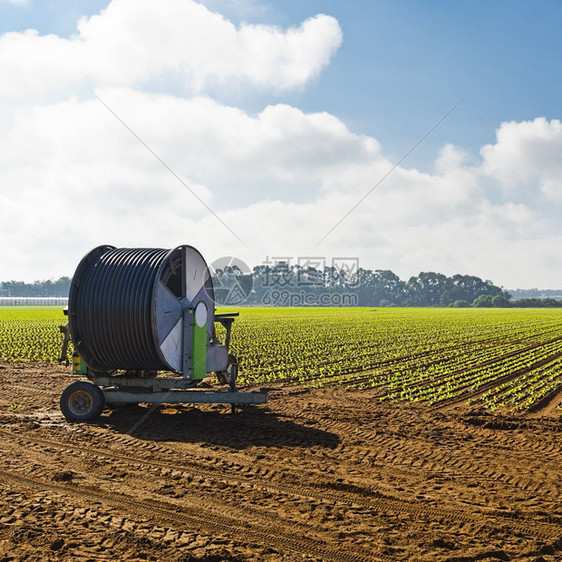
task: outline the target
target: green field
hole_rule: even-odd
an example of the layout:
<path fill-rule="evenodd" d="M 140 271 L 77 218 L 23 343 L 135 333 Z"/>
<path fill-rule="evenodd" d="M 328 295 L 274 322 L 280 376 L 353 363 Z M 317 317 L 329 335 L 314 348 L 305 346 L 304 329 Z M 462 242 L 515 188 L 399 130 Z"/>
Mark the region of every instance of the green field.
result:
<path fill-rule="evenodd" d="M 562 309 L 531 309 L 309 308 L 244 308 L 234 325 L 231 350 L 239 358 L 241 383 L 266 384 L 281 382 L 310 387 L 342 385 L 359 389 L 374 388 L 380 390 L 380 400 L 405 400 L 441 403 L 464 399 L 493 409 L 504 408 L 523 410 L 534 407 L 562 387 Z M 59 354 L 62 337 L 57 327 L 66 320 L 59 307 L 0 307 L 0 357 L 13 361 L 55 362 Z"/>
<path fill-rule="evenodd" d="M 0 357 L 9 361 L 30 362 L 46 362 L 51 363 L 56 362 L 61 352 L 62 337 L 58 326 L 66 322 L 66 318 L 63 314 L 61 307 L 40 306 L 36 307 L 26 306 L 5 306 L 0 308 Z"/>

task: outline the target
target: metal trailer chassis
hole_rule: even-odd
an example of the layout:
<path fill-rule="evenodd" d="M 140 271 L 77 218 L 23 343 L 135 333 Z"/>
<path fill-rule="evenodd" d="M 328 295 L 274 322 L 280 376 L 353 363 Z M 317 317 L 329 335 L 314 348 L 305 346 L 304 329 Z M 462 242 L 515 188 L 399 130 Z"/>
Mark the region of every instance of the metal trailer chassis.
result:
<path fill-rule="evenodd" d="M 124 375 L 113 376 L 101 375 L 95 375 L 87 376 L 97 387 L 102 387 L 105 403 L 110 406 L 114 404 L 163 403 L 189 403 L 193 404 L 202 403 L 231 404 L 234 409 L 237 404 L 262 404 L 267 402 L 269 389 L 265 388 L 258 391 L 240 391 L 234 388 L 226 390 L 204 390 L 196 388 L 185 388 L 189 382 L 182 379 L 164 378 L 152 378 L 132 377 Z"/>
<path fill-rule="evenodd" d="M 116 408 L 142 403 L 165 404 L 231 404 L 231 414 L 236 412 L 236 405 L 263 404 L 268 401 L 268 392 L 276 389 L 264 388 L 255 391 L 221 390 L 204 390 L 196 388 L 181 388 L 187 380 L 168 378 L 150 378 L 121 375 L 112 376 L 105 374 L 90 373 L 86 376 L 91 382 L 80 381 L 73 383 L 63 391 L 60 401 L 61 410 L 68 421 L 89 421 L 98 418 L 105 406 Z"/>
<path fill-rule="evenodd" d="M 84 375 L 92 382 L 78 381 L 68 386 L 61 395 L 60 406 L 67 421 L 89 421 L 98 418 L 105 406 L 117 408 L 123 406 L 142 403 L 163 404 L 230 404 L 232 413 L 236 412 L 236 405 L 251 404 L 265 404 L 268 399 L 268 392 L 276 390 L 270 387 L 252 391 L 239 391 L 235 386 L 238 366 L 234 358 L 227 371 L 219 373 L 219 380 L 229 385 L 228 390 L 203 390 L 194 386 L 200 381 L 184 378 L 158 377 L 155 373 L 128 373 L 116 375 L 91 370 L 84 365 L 79 355 L 75 353 L 73 357 L 73 374 Z M 218 315 L 216 320 L 226 328 L 226 346 L 228 351 L 232 323 L 237 313 Z M 59 362 L 67 361 L 66 356 L 70 337 L 68 325 L 59 327 L 65 336 Z"/>

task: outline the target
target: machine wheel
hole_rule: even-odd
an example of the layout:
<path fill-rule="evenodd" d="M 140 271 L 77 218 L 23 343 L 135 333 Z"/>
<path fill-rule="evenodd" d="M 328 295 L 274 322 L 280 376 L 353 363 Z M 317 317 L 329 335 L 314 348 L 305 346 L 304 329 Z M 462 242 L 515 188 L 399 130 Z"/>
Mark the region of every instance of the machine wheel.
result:
<path fill-rule="evenodd" d="M 104 408 L 105 402 L 102 390 L 97 386 L 91 383 L 82 381 L 73 383 L 66 388 L 61 395 L 60 404 L 61 410 L 63 414 L 68 421 L 73 421 L 80 422 L 92 420 L 98 418 Z"/>

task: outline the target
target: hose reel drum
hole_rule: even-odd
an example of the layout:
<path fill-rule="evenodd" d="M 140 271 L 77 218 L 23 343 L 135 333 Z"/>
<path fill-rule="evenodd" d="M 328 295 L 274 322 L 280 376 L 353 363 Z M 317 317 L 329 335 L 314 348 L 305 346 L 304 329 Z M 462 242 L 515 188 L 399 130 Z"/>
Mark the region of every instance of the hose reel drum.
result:
<path fill-rule="evenodd" d="M 87 254 L 79 264 L 71 284 L 68 309 L 70 334 L 76 351 L 91 370 L 100 372 L 123 371 L 171 371 L 191 380 L 201 380 L 207 372 L 222 372 L 228 369 L 228 349 L 216 341 L 214 329 L 215 305 L 213 286 L 210 270 L 201 254 L 192 246 L 184 245 L 170 250 L 142 248 L 117 248 L 110 246 L 99 246 Z"/>
<path fill-rule="evenodd" d="M 68 308 L 69 322 L 60 329 L 66 334 L 59 361 L 67 361 L 67 347 L 71 338 L 74 345 L 73 374 L 86 376 L 90 382 L 78 381 L 71 384 L 63 391 L 60 401 L 61 410 L 68 421 L 81 422 L 98 418 L 106 405 L 115 408 L 130 404 L 153 403 L 169 403 L 230 404 L 234 414 L 236 404 L 263 404 L 267 402 L 269 389 L 239 391 L 236 387 L 237 359 L 228 353 L 232 324 L 238 312 L 216 314 L 211 272 L 201 254 L 192 246 L 182 245 L 170 250 L 143 248 L 116 248 L 112 246 L 99 246 L 87 254 L 79 264 L 71 284 Z M 208 372 L 216 372 L 220 383 L 229 385 L 227 390 L 195 388 Z M 218 321 L 226 330 L 224 345 L 218 341 L 213 326 Z M 161 376 L 158 371 L 168 371 L 182 376 Z"/>

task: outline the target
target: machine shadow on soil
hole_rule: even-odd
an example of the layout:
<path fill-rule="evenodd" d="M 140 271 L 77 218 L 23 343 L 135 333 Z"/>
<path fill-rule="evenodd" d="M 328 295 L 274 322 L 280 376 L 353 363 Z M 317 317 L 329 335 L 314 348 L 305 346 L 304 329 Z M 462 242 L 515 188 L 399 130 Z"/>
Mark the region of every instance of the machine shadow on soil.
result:
<path fill-rule="evenodd" d="M 340 437 L 334 433 L 298 424 L 258 407 L 247 405 L 235 415 L 224 414 L 225 406 L 213 406 L 202 409 L 180 405 L 160 405 L 143 422 L 139 423 L 149 410 L 141 406 L 113 410 L 92 423 L 99 426 L 146 441 L 172 441 L 190 443 L 201 443 L 227 447 L 233 449 L 244 449 L 249 447 L 300 448 L 309 448 L 316 447 L 334 450 L 340 443 Z"/>

